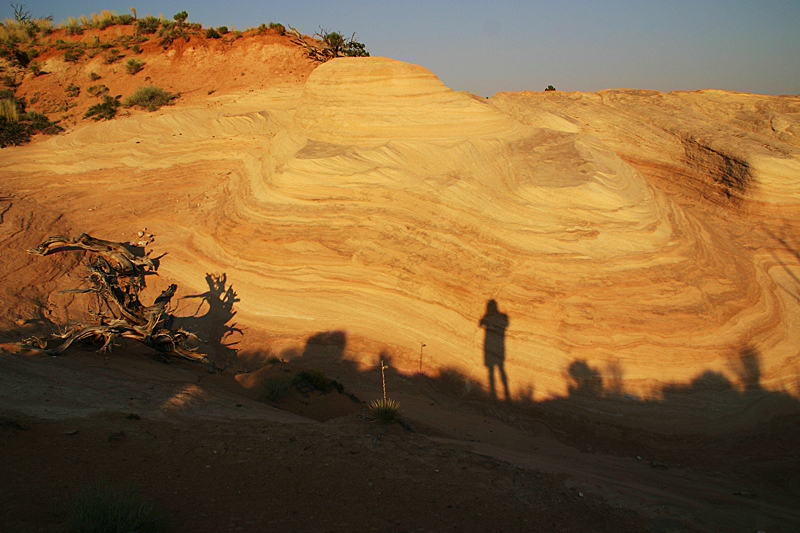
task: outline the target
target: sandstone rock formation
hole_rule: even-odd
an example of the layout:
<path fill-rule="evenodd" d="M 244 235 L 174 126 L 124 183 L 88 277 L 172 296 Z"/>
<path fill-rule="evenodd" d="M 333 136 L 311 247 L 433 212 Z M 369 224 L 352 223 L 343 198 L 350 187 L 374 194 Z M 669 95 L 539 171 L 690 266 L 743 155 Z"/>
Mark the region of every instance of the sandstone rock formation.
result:
<path fill-rule="evenodd" d="M 299 353 L 306 338 L 321 332 L 345 332 L 343 356 L 367 367 L 383 356 L 404 373 L 456 370 L 467 378 L 466 387 L 488 384 L 481 323 L 491 299 L 506 317 L 502 359 L 513 399 L 544 399 L 563 395 L 592 378 L 602 391 L 656 398 L 665 384 L 688 383 L 704 371 L 718 373 L 743 390 L 754 378 L 758 386 L 799 394 L 800 238 L 795 230 L 800 206 L 800 98 L 708 92 L 666 94 L 637 91 L 604 91 L 597 94 L 515 93 L 485 99 L 452 91 L 421 67 L 381 58 L 342 58 L 318 66 L 305 85 L 217 95 L 214 107 L 187 106 L 77 128 L 68 134 L 0 153 L 1 192 L 31 201 L 32 216 L 22 213 L 24 202 L 13 203 L 3 225 L 4 257 L 17 252 L 18 230 L 27 228 L 35 242 L 55 225 L 117 241 L 144 223 L 157 236 L 156 249 L 168 252 L 159 273 L 192 295 L 203 291 L 206 272 L 225 273 L 237 297 L 231 309 L 205 299 L 203 313 L 244 331 L 230 335 L 240 355 Z M 63 282 L 50 278 L 41 288 L 44 300 L 61 302 L 53 291 Z M 190 315 L 197 303 L 187 299 L 177 314 Z M 755 361 L 755 371 L 742 372 L 745 353 Z M 5 264 L 4 280 L 20 269 Z M 223 333 L 208 348 L 222 350 Z M 4 308 L 5 323 L 16 319 Z"/>

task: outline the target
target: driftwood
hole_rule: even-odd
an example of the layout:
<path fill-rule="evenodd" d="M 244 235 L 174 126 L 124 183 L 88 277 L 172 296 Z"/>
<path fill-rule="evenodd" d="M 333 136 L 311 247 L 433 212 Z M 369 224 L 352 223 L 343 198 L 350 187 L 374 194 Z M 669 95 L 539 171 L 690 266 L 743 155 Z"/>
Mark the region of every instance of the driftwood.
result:
<path fill-rule="evenodd" d="M 48 339 L 33 337 L 24 341 L 28 347 L 37 348 L 51 355 L 59 355 L 76 341 L 87 340 L 103 341 L 100 352 L 110 351 L 118 338 L 127 338 L 137 340 L 165 355 L 203 363 L 213 368 L 212 362 L 186 345 L 188 340 L 196 337 L 186 330 L 170 328 L 172 317 L 167 308 L 177 288 L 176 284 L 171 285 L 158 296 L 152 305 L 146 306 L 139 300 L 139 294 L 146 286 L 146 275 L 155 274 L 157 262 L 144 253 L 143 247 L 93 238 L 86 233 L 74 238 L 59 235 L 50 237 L 38 246 L 27 251 L 31 254 L 44 256 L 53 253 L 75 250 L 85 250 L 91 253 L 87 260 L 91 287 L 69 290 L 63 292 L 95 294 L 102 307 L 93 313 L 95 323 L 76 323 L 68 325 L 63 332 Z M 60 341 L 57 346 L 50 347 L 51 341 Z"/>

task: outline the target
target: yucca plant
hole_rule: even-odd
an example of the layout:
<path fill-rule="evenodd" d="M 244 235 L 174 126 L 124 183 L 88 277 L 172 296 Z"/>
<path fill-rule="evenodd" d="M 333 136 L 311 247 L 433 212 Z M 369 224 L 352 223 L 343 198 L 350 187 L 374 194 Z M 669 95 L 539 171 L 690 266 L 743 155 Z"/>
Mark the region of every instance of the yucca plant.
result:
<path fill-rule="evenodd" d="M 400 405 L 397 401 L 389 399 L 376 399 L 371 402 L 369 406 L 370 413 L 375 420 L 385 424 L 390 423 L 400 418 Z"/>
<path fill-rule="evenodd" d="M 374 400 L 370 403 L 369 410 L 374 420 L 379 421 L 385 424 L 390 423 L 400 418 L 400 404 L 396 401 L 387 398 L 386 392 L 385 373 L 384 371 L 386 367 L 381 359 L 380 363 L 381 367 L 381 371 L 383 394 L 383 398 Z"/>

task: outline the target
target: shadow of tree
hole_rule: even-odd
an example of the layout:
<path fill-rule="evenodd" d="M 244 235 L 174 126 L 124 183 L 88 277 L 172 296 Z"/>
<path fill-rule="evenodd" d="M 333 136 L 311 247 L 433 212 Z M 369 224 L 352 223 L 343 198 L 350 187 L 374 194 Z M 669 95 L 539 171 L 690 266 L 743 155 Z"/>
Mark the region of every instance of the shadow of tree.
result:
<path fill-rule="evenodd" d="M 236 334 L 242 335 L 242 330 L 230 321 L 235 317 L 234 305 L 240 301 L 232 285 L 227 285 L 227 277 L 226 273 L 219 274 L 207 273 L 205 279 L 209 290 L 203 293 L 185 296 L 180 300 L 200 299 L 197 310 L 191 315 L 184 317 L 173 316 L 173 325 L 191 332 L 197 336 L 203 344 L 200 349 L 219 367 L 225 367 L 238 356 L 235 347 L 239 341 L 232 341 L 231 337 Z M 206 310 L 200 314 L 205 304 Z"/>

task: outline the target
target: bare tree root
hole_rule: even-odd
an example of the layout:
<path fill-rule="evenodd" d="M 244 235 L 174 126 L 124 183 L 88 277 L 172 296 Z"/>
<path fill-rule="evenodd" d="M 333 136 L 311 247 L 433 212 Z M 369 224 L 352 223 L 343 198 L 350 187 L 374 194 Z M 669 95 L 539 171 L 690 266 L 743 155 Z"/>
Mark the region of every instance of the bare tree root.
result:
<path fill-rule="evenodd" d="M 215 366 L 205 355 L 199 354 L 187 345 L 187 340 L 197 337 L 188 331 L 169 328 L 173 318 L 167 308 L 178 287 L 173 283 L 156 298 L 152 305 L 146 306 L 139 300 L 139 294 L 146 286 L 146 275 L 156 273 L 158 263 L 143 252 L 145 248 L 128 244 L 97 239 L 85 233 L 74 238 L 58 235 L 49 237 L 37 247 L 27 250 L 30 254 L 43 256 L 64 251 L 85 250 L 92 253 L 87 258 L 91 287 L 69 290 L 64 292 L 94 294 L 101 303 L 100 311 L 90 312 L 95 318 L 97 323 L 77 323 L 67 326 L 63 332 L 48 339 L 33 337 L 22 342 L 28 347 L 41 350 L 56 357 L 77 341 L 85 340 L 102 341 L 101 352 L 109 352 L 119 338 L 126 338 L 136 340 L 164 355 L 206 364 L 211 370 Z M 53 340 L 58 344 L 50 348 Z"/>

